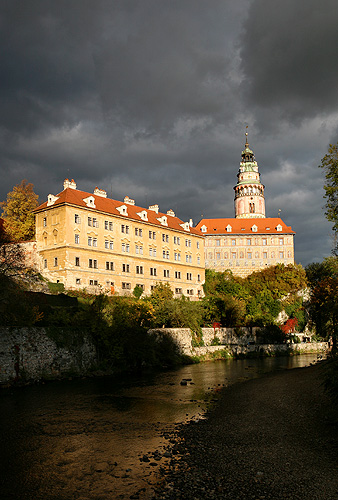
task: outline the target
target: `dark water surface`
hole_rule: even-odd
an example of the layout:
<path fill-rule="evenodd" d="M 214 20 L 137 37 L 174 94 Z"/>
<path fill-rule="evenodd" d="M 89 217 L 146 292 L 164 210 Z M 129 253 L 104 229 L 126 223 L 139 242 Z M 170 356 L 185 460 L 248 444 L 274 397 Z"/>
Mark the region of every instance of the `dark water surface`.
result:
<path fill-rule="evenodd" d="M 222 387 L 239 381 L 257 377 L 272 370 L 307 366 L 317 357 L 313 354 L 286 358 L 270 358 L 255 360 L 220 361 L 186 366 L 177 370 L 136 377 L 101 378 L 66 381 L 0 391 L 0 499 L 33 500 L 101 500 L 137 498 L 148 499 L 153 495 L 151 486 L 156 480 L 156 473 L 170 458 L 162 455 L 170 455 L 169 433 L 176 424 L 203 417 L 205 410 L 217 396 Z M 186 385 L 181 385 L 182 379 L 189 379 Z"/>

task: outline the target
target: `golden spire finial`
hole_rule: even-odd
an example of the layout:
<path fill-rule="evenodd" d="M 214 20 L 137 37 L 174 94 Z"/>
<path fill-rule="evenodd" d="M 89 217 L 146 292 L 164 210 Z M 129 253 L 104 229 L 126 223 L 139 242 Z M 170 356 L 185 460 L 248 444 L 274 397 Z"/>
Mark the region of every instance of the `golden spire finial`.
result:
<path fill-rule="evenodd" d="M 245 146 L 249 146 L 248 139 L 248 125 L 246 126 L 245 139 L 246 139 Z"/>

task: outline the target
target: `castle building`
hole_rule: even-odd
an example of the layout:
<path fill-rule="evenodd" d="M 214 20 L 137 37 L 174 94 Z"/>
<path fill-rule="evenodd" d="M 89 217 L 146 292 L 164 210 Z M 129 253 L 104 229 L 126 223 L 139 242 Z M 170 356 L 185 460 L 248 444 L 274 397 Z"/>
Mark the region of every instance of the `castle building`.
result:
<path fill-rule="evenodd" d="M 204 235 L 198 230 L 192 227 L 192 223 L 181 221 L 171 209 L 165 213 L 160 213 L 158 205 L 152 205 L 146 209 L 135 205 L 135 201 L 126 196 L 123 202 L 107 198 L 106 191 L 97 188 L 91 193 L 78 190 L 74 181 L 65 179 L 63 191 L 55 196 L 50 193 L 47 200 L 35 210 L 36 218 L 36 240 L 40 273 L 51 281 L 63 283 L 67 289 L 86 289 L 90 292 L 97 293 L 101 291 L 107 293 L 130 294 L 137 285 L 143 289 L 145 294 L 149 294 L 154 286 L 160 282 L 168 283 L 176 297 L 184 295 L 192 299 L 197 299 L 202 296 L 205 273 L 204 252 Z"/>
<path fill-rule="evenodd" d="M 237 176 L 238 180 L 235 188 L 235 218 L 202 219 L 196 227 L 199 232 L 205 236 L 205 264 L 207 268 L 222 272 L 229 269 L 236 275 L 244 277 L 253 272 L 278 263 L 289 264 L 294 264 L 294 238 L 295 232 L 279 218 L 265 218 L 265 207 L 264 186 L 261 182 L 257 163 L 248 142 L 248 136 L 246 132 L 246 140 Z"/>

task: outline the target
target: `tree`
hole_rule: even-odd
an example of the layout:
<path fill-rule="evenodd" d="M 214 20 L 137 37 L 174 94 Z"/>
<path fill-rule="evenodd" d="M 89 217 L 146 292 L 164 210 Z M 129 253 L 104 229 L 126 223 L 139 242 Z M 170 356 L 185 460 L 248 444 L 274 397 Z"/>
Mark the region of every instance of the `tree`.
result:
<path fill-rule="evenodd" d="M 324 187 L 325 193 L 324 198 L 326 198 L 326 210 L 325 214 L 329 222 L 333 222 L 333 230 L 336 236 L 338 232 L 338 143 L 334 145 L 330 144 L 329 147 L 328 152 L 322 159 L 319 167 L 325 170 L 325 181 Z M 337 244 L 334 251 L 335 253 L 337 250 Z"/>
<path fill-rule="evenodd" d="M 35 234 L 35 217 L 33 211 L 38 205 L 38 197 L 34 192 L 32 183 L 28 183 L 27 180 L 22 180 L 22 182 L 14 187 L 12 191 L 7 194 L 7 200 L 0 203 L 3 210 L 2 216 L 4 220 L 4 230 L 8 240 L 13 242 L 26 241 L 33 239 Z"/>
<path fill-rule="evenodd" d="M 317 333 L 325 338 L 332 336 L 333 344 L 333 351 L 336 355 L 337 350 L 338 328 L 338 277 L 327 277 L 319 282 L 312 291 L 310 311 L 312 319 L 316 326 Z"/>

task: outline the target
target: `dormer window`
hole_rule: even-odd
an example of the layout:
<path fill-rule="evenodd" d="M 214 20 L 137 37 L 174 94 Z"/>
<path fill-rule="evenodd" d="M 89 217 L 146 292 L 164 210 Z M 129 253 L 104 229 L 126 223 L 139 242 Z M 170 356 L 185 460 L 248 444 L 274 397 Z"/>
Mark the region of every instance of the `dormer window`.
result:
<path fill-rule="evenodd" d="M 156 219 L 162 224 L 160 225 L 168 226 L 167 218 L 166 216 L 162 216 L 163 217 Z"/>
<path fill-rule="evenodd" d="M 121 215 L 125 215 L 128 216 L 127 206 L 125 205 L 121 205 L 123 206 L 117 207 L 116 208 Z"/>
<path fill-rule="evenodd" d="M 89 196 L 88 198 L 83 199 L 83 200 L 86 204 L 89 207 L 96 208 L 95 203 L 95 198 L 93 196 Z"/>
<path fill-rule="evenodd" d="M 186 231 L 189 231 L 190 233 L 190 226 L 189 222 L 183 222 L 185 223 L 179 225 Z"/>
<path fill-rule="evenodd" d="M 282 227 L 279 223 L 279 225 L 277 225 L 276 230 L 280 232 L 281 230 L 282 232 Z"/>
<path fill-rule="evenodd" d="M 47 200 L 47 206 L 50 206 L 54 204 L 58 199 L 59 198 L 53 195 L 54 194 L 49 194 Z"/>
<path fill-rule="evenodd" d="M 147 221 L 148 221 L 148 216 L 146 211 L 144 210 L 141 212 L 137 213 L 137 214 L 142 220 Z"/>
<path fill-rule="evenodd" d="M 204 225 L 201 227 L 201 232 L 205 233 L 206 231 L 207 233 L 207 227 L 208 226 Z"/>
<path fill-rule="evenodd" d="M 226 227 L 226 231 L 228 232 L 232 232 L 232 226 L 230 224 Z"/>
<path fill-rule="evenodd" d="M 257 228 L 258 229 L 256 225 L 253 225 L 251 229 L 253 233 L 254 232 L 257 232 Z"/>

